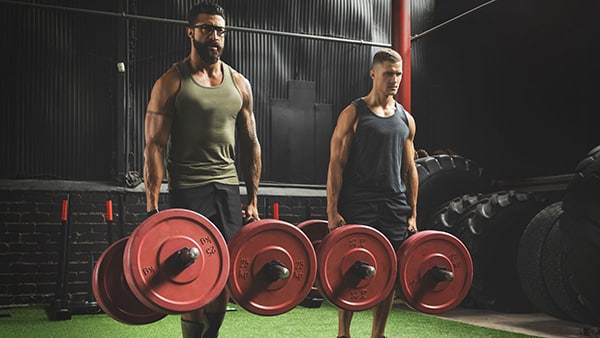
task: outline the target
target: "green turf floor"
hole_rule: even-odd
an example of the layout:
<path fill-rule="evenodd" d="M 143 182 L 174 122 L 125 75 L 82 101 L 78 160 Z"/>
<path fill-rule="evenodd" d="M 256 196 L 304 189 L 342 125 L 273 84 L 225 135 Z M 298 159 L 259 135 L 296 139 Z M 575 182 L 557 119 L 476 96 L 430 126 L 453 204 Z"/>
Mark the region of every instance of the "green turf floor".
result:
<path fill-rule="evenodd" d="M 124 337 L 128 338 L 143 337 L 181 337 L 179 316 L 169 316 L 155 323 L 139 326 L 127 325 L 116 321 L 104 314 L 82 315 L 74 315 L 71 320 L 59 321 L 49 321 L 43 307 L 31 307 L 0 310 L 0 314 L 9 316 L 0 318 L 0 337 L 56 337 L 67 338 L 74 337 L 91 338 L 100 337 L 115 338 Z M 220 337 L 260 338 L 271 337 L 335 337 L 337 332 L 337 310 L 325 302 L 320 308 L 310 308 L 298 307 L 287 313 L 277 316 L 269 317 L 259 316 L 248 312 L 235 305 L 231 306 L 238 310 L 227 313 L 221 332 Z M 469 325 L 418 313 L 394 308 L 389 319 L 386 333 L 389 338 L 403 337 L 528 337 L 524 335 Z M 355 313 L 351 329 L 352 337 L 357 338 L 369 337 L 372 317 L 371 310 Z"/>

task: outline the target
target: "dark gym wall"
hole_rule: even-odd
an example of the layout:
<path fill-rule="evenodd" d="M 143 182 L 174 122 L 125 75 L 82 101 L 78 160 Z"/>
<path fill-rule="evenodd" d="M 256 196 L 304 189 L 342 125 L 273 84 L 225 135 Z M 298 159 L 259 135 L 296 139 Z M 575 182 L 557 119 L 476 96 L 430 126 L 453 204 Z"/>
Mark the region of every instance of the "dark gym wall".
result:
<path fill-rule="evenodd" d="M 561 1 L 521 0 L 499 0 L 412 42 L 413 100 L 413 112 L 417 121 L 417 146 L 431 151 L 442 148 L 449 148 L 476 161 L 494 177 L 529 177 L 572 173 L 576 165 L 587 152 L 600 143 L 598 127 L 600 113 L 597 106 L 598 79 L 600 75 L 600 23 L 596 17 L 600 9 L 600 2 L 592 0 Z M 487 1 L 413 1 L 413 35 L 446 21 Z"/>
<path fill-rule="evenodd" d="M 0 35 L 2 70 L 1 92 L 0 133 L 2 140 L 0 147 L 0 178 L 11 178 L 100 179 L 110 177 L 117 141 L 116 125 L 117 80 L 115 76 L 116 45 L 112 41 L 118 36 L 116 21 L 108 17 L 76 14 L 69 12 L 0 4 L 0 20 L 2 24 Z M 92 8 L 98 10 L 114 10 L 116 1 L 99 1 Z"/>
<path fill-rule="evenodd" d="M 416 146 L 431 151 L 446 147 L 476 161 L 495 177 L 522 177 L 570 173 L 584 153 L 600 142 L 595 94 L 600 73 L 600 30 L 594 16 L 600 6 L 597 0 L 500 0 L 412 42 L 412 111 L 418 123 Z M 1 35 L 5 80 L 0 85 L 2 92 L 0 178 L 55 178 L 73 180 L 111 180 L 142 171 L 143 116 L 153 82 L 173 63 L 184 57 L 190 49 L 181 24 L 131 19 L 73 11 L 12 4 L 0 2 Z M 369 90 L 368 66 L 374 47 L 254 33 L 233 31 L 227 37 L 224 60 L 246 75 L 253 85 L 259 136 L 265 153 L 263 181 L 278 180 L 276 173 L 290 171 L 289 164 L 272 158 L 274 140 L 272 101 L 289 100 L 289 81 L 314 82 L 316 110 L 330 105 L 332 123 L 343 106 Z M 259 0 L 245 1 L 223 0 L 229 24 L 235 26 L 390 43 L 391 0 L 320 1 L 316 0 Z M 82 3 L 67 0 L 41 1 L 37 4 L 182 20 L 194 1 L 93 0 Z M 485 2 L 478 0 L 411 0 L 413 36 Z M 327 140 L 316 134 L 308 145 L 327 149 Z M 310 158 L 316 171 L 324 171 L 324 158 Z M 117 73 L 116 62 L 126 62 L 126 73 Z M 285 177 L 285 183 L 300 183 L 300 177 Z M 314 175 L 312 183 L 323 183 L 324 175 Z"/>

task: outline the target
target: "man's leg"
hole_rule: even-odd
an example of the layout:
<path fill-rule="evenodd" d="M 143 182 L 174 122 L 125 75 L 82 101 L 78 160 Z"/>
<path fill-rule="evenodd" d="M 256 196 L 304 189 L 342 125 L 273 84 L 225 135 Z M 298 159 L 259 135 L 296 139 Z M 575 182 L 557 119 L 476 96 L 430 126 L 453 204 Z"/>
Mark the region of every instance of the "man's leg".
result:
<path fill-rule="evenodd" d="M 204 318 L 204 312 L 202 308 L 193 312 L 181 314 L 181 320 L 182 338 L 202 338 L 204 331 L 205 327 Z"/>
<path fill-rule="evenodd" d="M 206 331 L 203 338 L 213 338 L 218 337 L 218 333 L 224 319 L 228 304 L 230 295 L 226 287 L 221 294 L 211 303 L 205 307 L 205 314 L 207 326 Z"/>
<path fill-rule="evenodd" d="M 183 338 L 213 338 L 218 337 L 218 332 L 222 324 L 226 311 L 227 306 L 229 299 L 229 294 L 226 289 L 213 301 L 203 308 L 192 312 L 181 314 L 181 321 Z"/>
<path fill-rule="evenodd" d="M 350 337 L 350 326 L 353 314 L 353 312 L 348 310 L 338 309 L 338 337 Z"/>
<path fill-rule="evenodd" d="M 374 338 L 385 337 L 385 329 L 389 315 L 391 311 L 395 294 L 394 290 L 387 296 L 384 300 L 378 304 L 373 308 L 373 322 L 372 333 L 371 337 Z"/>

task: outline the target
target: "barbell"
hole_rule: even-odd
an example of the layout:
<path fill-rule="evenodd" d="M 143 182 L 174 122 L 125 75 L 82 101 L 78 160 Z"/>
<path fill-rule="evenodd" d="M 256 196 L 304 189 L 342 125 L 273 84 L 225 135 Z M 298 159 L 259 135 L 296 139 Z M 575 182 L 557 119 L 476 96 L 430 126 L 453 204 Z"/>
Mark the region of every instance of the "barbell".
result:
<path fill-rule="evenodd" d="M 362 225 L 344 225 L 328 233 L 327 222 L 323 220 L 308 220 L 297 225 L 309 237 L 317 253 L 318 266 L 317 287 L 328 301 L 343 309 L 358 311 L 370 308 L 384 299 L 396 284 L 405 303 L 418 311 L 430 314 L 437 314 L 449 311 L 459 305 L 465 298 L 471 286 L 473 275 L 473 263 L 468 249 L 458 238 L 446 232 L 427 230 L 416 233 L 407 238 L 395 254 L 391 243 L 376 229 Z"/>
<path fill-rule="evenodd" d="M 396 265 L 396 254 L 385 237 L 372 228 L 359 225 L 343 226 L 326 235 L 311 238 L 305 234 L 307 228 L 277 220 L 267 219 L 250 223 L 241 228 L 227 244 L 218 229 L 203 215 L 184 209 L 168 209 L 146 219 L 130 235 L 114 243 L 103 252 L 95 265 L 92 277 L 93 292 L 102 310 L 114 319 L 127 324 L 145 324 L 160 320 L 169 314 L 190 312 L 203 307 L 215 299 L 227 285 L 234 302 L 252 313 L 269 316 L 285 313 L 301 303 L 310 292 L 317 279 L 321 291 L 331 303 L 349 310 L 359 310 L 371 307 L 388 295 L 397 279 L 406 279 L 408 283 L 401 283 L 402 295 L 418 310 L 430 313 L 445 312 L 460 303 L 468 291 L 472 276 L 472 265 L 468 251 L 455 250 L 457 245 L 452 240 L 445 252 L 437 250 L 438 245 L 449 240 L 437 234 L 420 233 L 425 240 L 414 240 L 408 253 L 402 253 L 407 264 Z M 434 268 L 440 270 L 443 281 L 431 284 L 430 277 Z M 421 300 L 433 295 L 435 306 Z M 441 298 L 451 298 L 441 305 L 437 304 Z M 316 240 L 320 242 L 319 249 L 315 251 Z"/>
<path fill-rule="evenodd" d="M 279 220 L 267 219 L 253 222 L 244 226 L 232 237 L 227 245 L 218 228 L 204 216 L 186 209 L 168 209 L 147 218 L 129 236 L 114 243 L 103 252 L 96 263 L 92 276 L 93 291 L 98 303 L 104 312 L 116 320 L 129 324 L 147 324 L 161 319 L 168 314 L 190 312 L 203 307 L 215 299 L 227 285 L 235 302 L 250 312 L 267 316 L 285 313 L 301 303 L 310 291 L 316 277 L 316 255 L 309 239 L 300 229 L 291 224 Z"/>

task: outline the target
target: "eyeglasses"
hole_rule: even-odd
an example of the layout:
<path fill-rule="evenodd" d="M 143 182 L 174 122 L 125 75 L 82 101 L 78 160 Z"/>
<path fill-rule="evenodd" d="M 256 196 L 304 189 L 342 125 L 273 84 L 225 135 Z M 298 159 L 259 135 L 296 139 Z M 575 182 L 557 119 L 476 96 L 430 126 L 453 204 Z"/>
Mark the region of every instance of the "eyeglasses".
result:
<path fill-rule="evenodd" d="M 218 36 L 222 36 L 226 33 L 227 29 L 224 27 L 211 25 L 209 24 L 201 24 L 199 25 L 193 26 L 190 28 L 196 29 L 196 28 L 200 29 L 202 34 L 207 35 L 211 35 L 215 30 Z"/>

